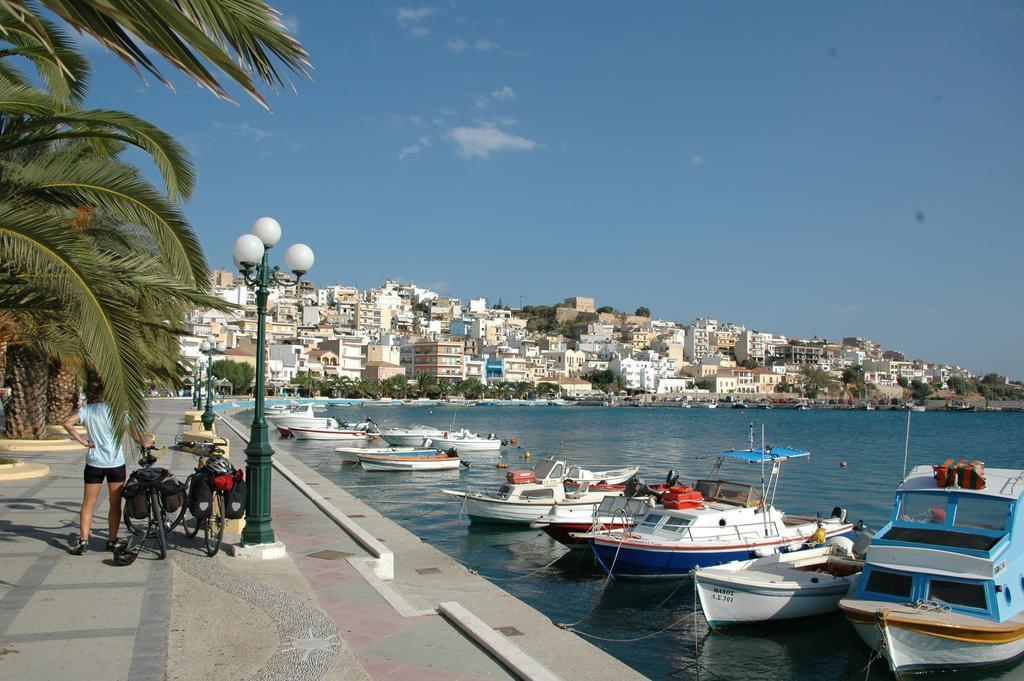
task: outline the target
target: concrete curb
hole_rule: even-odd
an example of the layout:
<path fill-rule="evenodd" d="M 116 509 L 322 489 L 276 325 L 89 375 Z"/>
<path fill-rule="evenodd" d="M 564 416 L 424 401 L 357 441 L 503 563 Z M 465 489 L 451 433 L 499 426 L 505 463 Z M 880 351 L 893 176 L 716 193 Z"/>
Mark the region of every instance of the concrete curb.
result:
<path fill-rule="evenodd" d="M 559 677 L 551 672 L 457 602 L 441 602 L 439 606 L 439 612 L 480 645 L 500 660 L 520 678 L 530 681 L 560 681 Z"/>
<path fill-rule="evenodd" d="M 0 439 L 0 452 L 28 452 L 45 453 L 84 450 L 85 448 L 78 443 L 67 438 L 60 438 L 56 439 L 30 440 Z"/>
<path fill-rule="evenodd" d="M 336 524 L 374 557 L 350 557 L 347 562 L 403 617 L 414 617 L 441 614 L 497 659 L 508 669 L 524 681 L 561 681 L 561 679 L 460 604 L 456 602 L 442 602 L 436 610 L 418 610 L 386 582 L 394 579 L 394 554 L 355 522 L 277 461 L 273 461 L 273 467 Z M 230 415 L 226 414 L 221 418 L 238 436 L 247 442 L 248 438 L 237 427 Z"/>
<path fill-rule="evenodd" d="M 372 564 L 373 573 L 382 581 L 392 581 L 394 577 L 394 556 L 391 550 L 386 547 L 353 520 L 339 510 L 289 470 L 277 461 L 271 465 L 280 473 L 337 525 L 362 547 L 372 555 L 373 559 L 363 559 Z"/>
<path fill-rule="evenodd" d="M 274 468 L 347 534 L 374 557 L 370 559 L 363 559 L 372 564 L 373 573 L 382 581 L 390 581 L 394 579 L 394 557 L 392 552 L 373 536 L 337 508 L 278 461 L 273 459 L 272 464 Z M 222 418 L 222 421 L 244 440 L 249 440 L 236 426 L 232 419 Z"/>
<path fill-rule="evenodd" d="M 50 468 L 47 464 L 19 462 L 11 464 L 6 464 L 0 465 L 0 481 L 11 481 L 24 480 L 45 477 L 50 474 Z"/>

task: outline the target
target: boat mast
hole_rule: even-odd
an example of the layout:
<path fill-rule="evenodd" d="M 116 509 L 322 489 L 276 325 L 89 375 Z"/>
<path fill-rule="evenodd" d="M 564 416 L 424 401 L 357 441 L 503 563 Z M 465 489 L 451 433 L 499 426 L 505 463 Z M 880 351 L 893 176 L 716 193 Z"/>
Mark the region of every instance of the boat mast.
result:
<path fill-rule="evenodd" d="M 908 461 L 911 424 L 911 418 L 912 410 L 908 410 L 907 419 L 905 441 L 905 447 L 903 467 L 903 474 L 900 482 L 906 479 Z"/>
<path fill-rule="evenodd" d="M 766 537 L 769 535 L 768 528 L 766 508 L 766 494 L 764 466 L 765 450 L 765 430 L 763 422 L 761 428 L 761 446 L 760 455 L 761 477 L 761 511 L 764 534 Z M 751 424 L 750 431 L 751 447 L 753 450 L 753 424 Z"/>

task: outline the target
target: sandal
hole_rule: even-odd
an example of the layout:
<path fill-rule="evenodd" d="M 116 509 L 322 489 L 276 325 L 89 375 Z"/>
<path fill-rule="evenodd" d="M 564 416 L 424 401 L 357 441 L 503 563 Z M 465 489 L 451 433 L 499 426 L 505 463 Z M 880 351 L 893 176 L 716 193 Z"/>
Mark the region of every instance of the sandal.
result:
<path fill-rule="evenodd" d="M 111 552 L 117 550 L 118 546 L 124 543 L 122 540 L 117 539 L 113 540 L 107 540 L 105 550 Z"/>
<path fill-rule="evenodd" d="M 67 548 L 67 552 L 72 555 L 83 555 L 88 549 L 88 541 L 79 537 L 78 539 Z"/>

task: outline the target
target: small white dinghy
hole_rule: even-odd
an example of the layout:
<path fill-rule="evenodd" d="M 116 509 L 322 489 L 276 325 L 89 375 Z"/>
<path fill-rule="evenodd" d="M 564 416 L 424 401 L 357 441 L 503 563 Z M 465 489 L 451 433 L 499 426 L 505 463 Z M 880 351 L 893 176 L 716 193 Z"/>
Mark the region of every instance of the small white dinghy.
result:
<path fill-rule="evenodd" d="M 814 616 L 837 611 L 839 600 L 846 595 L 851 583 L 861 573 L 863 562 L 852 557 L 852 541 L 844 537 L 830 539 L 823 546 L 776 554 L 745 561 L 736 561 L 713 567 L 699 568 L 694 571 L 696 588 L 706 620 L 711 628 Z"/>
<path fill-rule="evenodd" d="M 462 463 L 457 454 L 436 451 L 428 455 L 363 454 L 357 454 L 361 466 L 368 471 L 437 471 L 458 469 Z"/>
<path fill-rule="evenodd" d="M 359 446 L 342 446 L 334 449 L 343 463 L 348 463 L 359 464 L 359 455 L 366 454 L 411 456 L 420 455 L 425 456 L 437 454 L 437 450 L 432 448 L 387 446 L 381 447 Z"/>

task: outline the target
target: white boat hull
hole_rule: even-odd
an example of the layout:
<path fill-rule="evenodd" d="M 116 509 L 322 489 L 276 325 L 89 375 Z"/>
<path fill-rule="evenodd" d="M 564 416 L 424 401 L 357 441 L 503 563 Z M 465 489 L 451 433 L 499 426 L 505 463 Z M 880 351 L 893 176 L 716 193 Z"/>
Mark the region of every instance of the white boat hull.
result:
<path fill-rule="evenodd" d="M 435 435 L 428 431 L 391 431 L 385 430 L 381 432 L 382 438 L 390 444 L 396 446 L 402 446 L 415 447 L 422 446 L 426 439 L 434 439 Z M 443 431 L 436 431 L 436 436 L 441 438 Z"/>
<path fill-rule="evenodd" d="M 283 416 L 269 417 L 267 419 L 274 427 L 290 429 L 295 428 L 324 429 L 329 427 L 337 421 L 330 417 L 315 417 L 303 416 L 281 415 Z"/>
<path fill-rule="evenodd" d="M 351 441 L 366 440 L 368 435 L 364 432 L 347 430 L 328 430 L 301 428 L 290 428 L 291 436 L 298 440 L 347 440 Z"/>
<path fill-rule="evenodd" d="M 696 587 L 705 617 L 712 628 L 741 624 L 809 617 L 838 611 L 838 602 L 848 591 L 850 580 L 845 578 L 832 578 L 826 575 L 821 578 L 830 580 L 814 588 L 796 588 L 782 584 L 776 586 L 762 585 L 742 585 L 730 580 L 721 580 L 704 575 L 699 570 L 696 574 Z"/>
<path fill-rule="evenodd" d="M 338 455 L 341 461 L 348 463 L 359 463 L 359 454 L 384 454 L 399 455 L 412 452 L 425 451 L 420 449 L 409 447 L 339 447 L 334 450 Z"/>
<path fill-rule="evenodd" d="M 465 440 L 453 439 L 448 439 L 443 438 L 431 438 L 431 446 L 443 450 L 454 448 L 458 453 L 473 452 L 496 452 L 500 451 L 501 445 L 501 441 L 497 439 Z"/>
<path fill-rule="evenodd" d="M 364 470 L 371 471 L 392 472 L 415 471 L 431 471 L 454 470 L 460 468 L 461 462 L 457 456 L 445 459 L 430 459 L 422 461 L 413 461 L 383 456 L 379 457 L 365 456 L 359 456 L 359 461 Z"/>
<path fill-rule="evenodd" d="M 894 674 L 902 674 L 943 670 L 960 670 L 969 668 L 1004 665 L 1024 656 L 1024 638 L 1003 643 L 988 643 L 982 644 L 925 634 L 894 626 L 887 626 L 885 644 L 880 651 Z M 864 642 L 874 650 L 879 651 L 883 630 L 876 624 L 854 622 L 853 626 Z"/>

